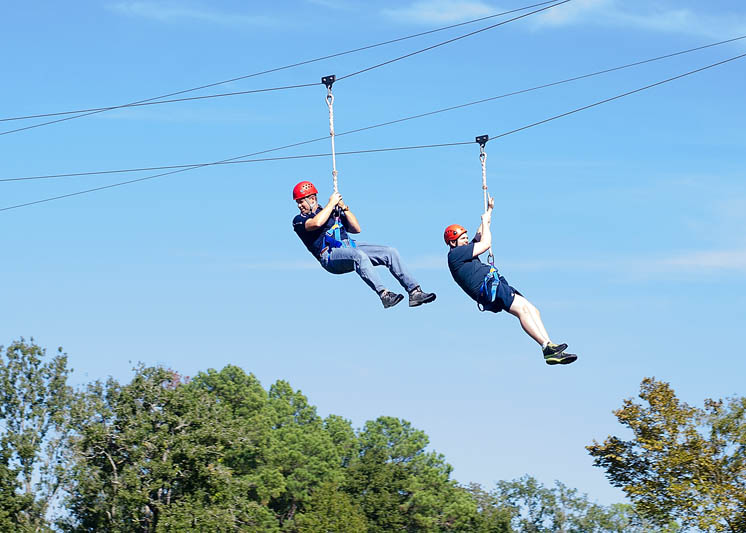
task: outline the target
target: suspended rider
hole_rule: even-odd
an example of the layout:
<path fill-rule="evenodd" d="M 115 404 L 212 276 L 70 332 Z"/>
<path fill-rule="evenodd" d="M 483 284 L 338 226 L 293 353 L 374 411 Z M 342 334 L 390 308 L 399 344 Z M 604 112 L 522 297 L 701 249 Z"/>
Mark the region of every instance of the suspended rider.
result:
<path fill-rule="evenodd" d="M 310 181 L 302 181 L 293 188 L 293 197 L 300 212 L 293 220 L 293 228 L 308 250 L 320 263 L 324 269 L 333 274 L 342 274 L 355 271 L 379 296 L 385 309 L 391 307 L 403 300 L 403 295 L 386 289 L 373 267 L 382 265 L 387 267 L 391 273 L 409 294 L 409 307 L 415 307 L 436 300 L 436 294 L 423 292 L 418 283 L 409 273 L 400 258 L 397 250 L 393 247 L 357 242 L 349 238 L 349 234 L 356 234 L 360 232 L 360 226 L 356 217 L 345 203 L 338 192 L 333 192 L 324 208 L 317 201 L 318 191 Z"/>
<path fill-rule="evenodd" d="M 505 310 L 518 318 L 524 331 L 541 346 L 545 362 L 550 365 L 573 363 L 577 359 L 577 355 L 565 352 L 567 344 L 553 344 L 542 322 L 538 309 L 525 298 L 521 293 L 511 286 L 493 265 L 484 263 L 479 259 L 480 255 L 491 249 L 492 239 L 490 228 L 494 199 L 490 197 L 487 209 L 481 218 L 481 223 L 473 240 L 469 241 L 466 229 L 456 224 L 448 226 L 444 233 L 444 240 L 449 247 L 448 264 L 452 275 L 457 284 L 473 299 L 477 302 L 479 309 L 496 313 Z"/>

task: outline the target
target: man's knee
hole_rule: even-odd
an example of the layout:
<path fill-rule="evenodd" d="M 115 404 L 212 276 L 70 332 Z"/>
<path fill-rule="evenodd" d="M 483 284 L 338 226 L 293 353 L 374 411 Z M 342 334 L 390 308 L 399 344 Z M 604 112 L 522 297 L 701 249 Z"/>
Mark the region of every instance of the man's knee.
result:
<path fill-rule="evenodd" d="M 393 247 L 389 246 L 385 246 L 383 249 L 383 254 L 389 264 L 400 261 L 399 253 L 397 249 Z"/>
<path fill-rule="evenodd" d="M 524 298 L 516 296 L 513 302 L 510 307 L 510 312 L 516 315 L 520 316 L 526 314 L 530 314 L 532 305 Z"/>
<path fill-rule="evenodd" d="M 366 265 L 371 263 L 370 259 L 367 254 L 360 250 L 355 248 L 350 249 L 350 257 L 355 263 L 358 267 Z"/>

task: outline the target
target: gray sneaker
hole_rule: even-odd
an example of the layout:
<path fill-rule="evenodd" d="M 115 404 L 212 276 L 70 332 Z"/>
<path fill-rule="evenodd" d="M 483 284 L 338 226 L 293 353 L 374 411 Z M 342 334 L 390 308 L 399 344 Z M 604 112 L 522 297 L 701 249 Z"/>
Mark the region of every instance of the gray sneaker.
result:
<path fill-rule="evenodd" d="M 423 304 L 433 302 L 436 298 L 436 294 L 423 292 L 419 286 L 416 286 L 413 290 L 409 292 L 409 307 L 415 307 Z"/>
<path fill-rule="evenodd" d="M 380 293 L 380 297 L 384 308 L 388 308 L 393 306 L 397 304 L 404 298 L 403 295 L 386 290 L 385 290 Z"/>

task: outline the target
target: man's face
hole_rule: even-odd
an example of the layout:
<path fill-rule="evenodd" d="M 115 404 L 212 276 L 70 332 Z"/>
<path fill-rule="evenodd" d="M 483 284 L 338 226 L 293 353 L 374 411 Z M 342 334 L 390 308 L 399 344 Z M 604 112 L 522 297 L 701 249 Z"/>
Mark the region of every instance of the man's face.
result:
<path fill-rule="evenodd" d="M 312 212 L 316 207 L 317 203 L 317 199 L 316 195 L 311 195 L 304 198 L 296 200 L 296 202 L 301 214 L 306 215 Z"/>
<path fill-rule="evenodd" d="M 449 246 L 453 248 L 456 247 L 465 245 L 469 243 L 468 235 L 465 231 L 465 233 L 461 234 L 458 239 L 450 241 L 448 242 Z"/>

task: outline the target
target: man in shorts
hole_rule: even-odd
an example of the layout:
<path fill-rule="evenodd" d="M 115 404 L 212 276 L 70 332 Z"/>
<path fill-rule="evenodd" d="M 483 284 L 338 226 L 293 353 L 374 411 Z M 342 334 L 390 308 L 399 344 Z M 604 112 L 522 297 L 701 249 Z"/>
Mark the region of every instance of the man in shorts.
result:
<path fill-rule="evenodd" d="M 444 240 L 450 248 L 448 255 L 448 265 L 454 280 L 468 295 L 478 303 L 480 309 L 496 313 L 505 310 L 518 318 L 524 331 L 541 346 L 545 362 L 550 365 L 573 363 L 577 358 L 576 354 L 565 353 L 568 344 L 556 344 L 552 343 L 541 319 L 538 309 L 500 275 L 494 267 L 480 261 L 479 256 L 490 249 L 492 238 L 490 228 L 494 199 L 490 197 L 487 211 L 481 216 L 481 223 L 473 240 L 469 241 L 466 229 L 458 225 L 448 226 L 444 233 Z"/>
<path fill-rule="evenodd" d="M 373 266 L 385 266 L 409 294 L 409 307 L 415 307 L 436 300 L 436 294 L 422 291 L 419 284 L 408 272 L 400 258 L 397 250 L 393 247 L 356 242 L 348 237 L 348 233 L 357 234 L 361 230 L 358 220 L 337 192 L 331 195 L 327 204 L 322 208 L 317 201 L 318 191 L 310 181 L 302 181 L 293 188 L 293 197 L 300 212 L 293 220 L 293 229 L 313 256 L 318 260 L 324 269 L 333 274 L 341 274 L 355 271 L 379 296 L 385 309 L 391 307 L 403 300 L 403 295 L 386 289 Z"/>

